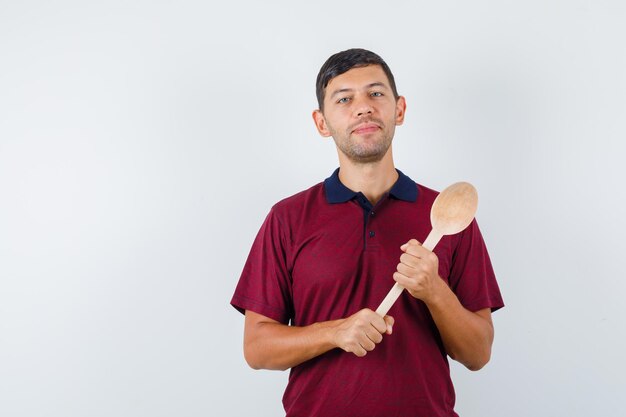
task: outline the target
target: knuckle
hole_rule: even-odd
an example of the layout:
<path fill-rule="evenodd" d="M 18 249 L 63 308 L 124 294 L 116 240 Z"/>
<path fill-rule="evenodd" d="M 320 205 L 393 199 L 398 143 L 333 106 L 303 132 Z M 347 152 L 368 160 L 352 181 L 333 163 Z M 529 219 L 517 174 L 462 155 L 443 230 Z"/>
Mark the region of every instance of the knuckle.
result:
<path fill-rule="evenodd" d="M 364 322 L 363 321 L 369 314 L 371 310 L 367 309 L 361 309 L 357 314 L 357 316 L 360 322 Z"/>

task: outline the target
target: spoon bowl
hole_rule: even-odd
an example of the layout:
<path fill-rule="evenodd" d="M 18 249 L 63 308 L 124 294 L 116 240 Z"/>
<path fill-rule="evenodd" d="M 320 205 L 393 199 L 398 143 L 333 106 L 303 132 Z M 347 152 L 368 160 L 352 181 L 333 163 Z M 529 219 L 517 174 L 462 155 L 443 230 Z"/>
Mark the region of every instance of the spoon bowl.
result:
<path fill-rule="evenodd" d="M 433 204 L 430 217 L 432 228 L 438 231 L 443 235 L 449 235 L 458 233 L 465 229 L 471 222 L 475 215 L 478 203 L 478 195 L 476 190 L 470 183 L 464 182 L 458 182 L 451 185 L 438 195 Z"/>

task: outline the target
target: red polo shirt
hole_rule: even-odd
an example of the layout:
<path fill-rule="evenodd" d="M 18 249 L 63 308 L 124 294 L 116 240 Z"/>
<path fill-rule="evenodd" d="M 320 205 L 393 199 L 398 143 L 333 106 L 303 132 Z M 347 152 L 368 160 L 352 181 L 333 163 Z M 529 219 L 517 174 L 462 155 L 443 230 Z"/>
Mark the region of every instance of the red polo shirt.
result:
<path fill-rule="evenodd" d="M 399 178 L 390 191 L 373 207 L 361 192 L 353 192 L 340 183 L 337 169 L 331 177 L 307 190 L 279 202 L 271 209 L 254 242 L 231 303 L 239 311 L 251 310 L 285 324 L 305 326 L 313 323 L 344 318 L 366 307 L 375 310 L 393 285 L 392 277 L 402 253 L 400 246 L 412 238 L 423 242 L 431 229 L 430 208 L 438 193 L 414 182 L 399 171 Z M 405 291 L 387 314 L 395 318 L 394 331 L 363 358 L 335 349 L 292 368 L 283 401 L 288 417 L 316 416 L 325 417 L 415 417 L 458 416 L 454 411 L 455 395 L 449 372 L 449 366 L 439 333 L 425 304 Z M 439 259 L 439 274 L 449 285 L 465 308 L 474 311 L 485 308 L 499 309 L 503 303 L 485 245 L 475 220 L 464 232 L 442 238 L 434 251 Z"/>

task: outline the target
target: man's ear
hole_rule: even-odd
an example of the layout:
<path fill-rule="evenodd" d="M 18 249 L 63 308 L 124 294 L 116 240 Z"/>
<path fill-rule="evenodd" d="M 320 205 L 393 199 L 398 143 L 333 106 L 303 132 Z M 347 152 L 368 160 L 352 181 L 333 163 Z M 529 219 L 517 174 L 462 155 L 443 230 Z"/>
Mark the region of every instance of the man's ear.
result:
<path fill-rule="evenodd" d="M 399 96 L 396 102 L 396 125 L 402 125 L 403 123 L 406 110 L 406 101 L 404 97 L 403 96 Z"/>
<path fill-rule="evenodd" d="M 316 127 L 321 136 L 326 137 L 327 137 L 331 136 L 331 132 L 328 128 L 325 118 L 321 110 L 317 109 L 318 110 L 314 110 L 312 114 L 314 121 Z"/>

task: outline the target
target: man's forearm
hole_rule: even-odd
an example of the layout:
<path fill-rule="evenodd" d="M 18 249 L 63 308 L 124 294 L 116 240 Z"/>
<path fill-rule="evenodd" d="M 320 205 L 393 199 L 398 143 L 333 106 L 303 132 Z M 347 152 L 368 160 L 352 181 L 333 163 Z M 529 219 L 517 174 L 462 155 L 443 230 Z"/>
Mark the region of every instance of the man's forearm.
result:
<path fill-rule="evenodd" d="M 463 307 L 456 296 L 442 280 L 442 285 L 439 295 L 430 301 L 427 305 L 441 335 L 444 345 L 449 356 L 461 363 L 471 370 L 477 370 L 483 367 L 490 359 L 492 343 L 493 343 L 494 331 L 490 316 L 490 309 L 486 309 L 472 312 Z"/>
<path fill-rule="evenodd" d="M 376 345 L 382 341 L 384 333 L 391 334 L 393 322 L 393 318 L 389 316 L 381 317 L 371 309 L 363 309 L 349 317 L 341 319 L 316 323 L 302 327 L 286 325 L 252 311 L 246 311 L 246 315 L 244 335 L 244 354 L 247 362 L 253 369 L 265 369 L 284 370 L 295 366 L 335 348 L 340 348 L 361 357 L 374 349 Z"/>
<path fill-rule="evenodd" d="M 251 324 L 256 327 L 252 335 L 244 339 L 244 354 L 247 362 L 252 368 L 257 369 L 285 370 L 322 354 L 336 347 L 332 342 L 331 333 L 337 322 L 329 322 L 317 323 L 304 327 L 290 326 L 279 323 L 269 322 L 258 322 Z"/>

